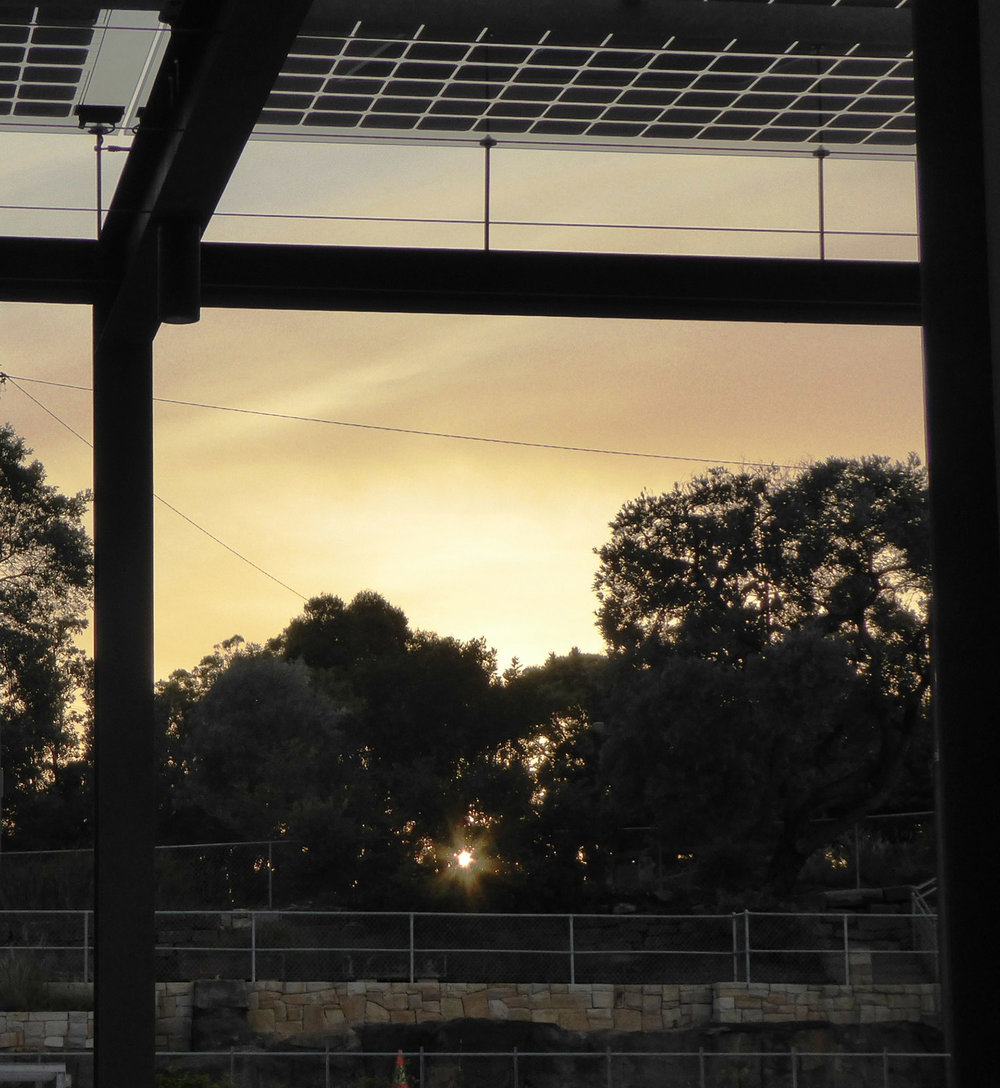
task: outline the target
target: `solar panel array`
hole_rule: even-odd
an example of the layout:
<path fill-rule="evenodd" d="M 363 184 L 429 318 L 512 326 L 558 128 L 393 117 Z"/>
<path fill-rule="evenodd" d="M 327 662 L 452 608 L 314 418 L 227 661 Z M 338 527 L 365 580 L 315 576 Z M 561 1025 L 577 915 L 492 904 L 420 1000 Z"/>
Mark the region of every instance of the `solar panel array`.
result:
<path fill-rule="evenodd" d="M 693 40 L 676 37 L 642 47 L 618 45 L 612 38 L 590 46 L 562 41 L 548 30 L 532 42 L 492 41 L 488 26 L 460 41 L 429 24 L 414 26 L 410 35 L 389 37 L 368 31 L 364 19 L 344 24 L 344 34 L 299 37 L 261 117 L 262 130 L 302 135 L 404 133 L 413 138 L 468 136 L 646 143 L 693 141 L 854 144 L 878 147 L 909 146 L 915 143 L 911 55 L 897 48 L 873 48 L 860 41 L 812 49 L 795 40 L 758 40 L 731 37 Z"/>
<path fill-rule="evenodd" d="M 672 36 L 656 41 L 621 40 L 608 33 L 587 45 L 568 27 L 492 36 L 488 25 L 456 31 L 445 13 L 437 25 L 406 16 L 413 25 L 387 34 L 384 24 L 347 14 L 347 5 L 338 4 L 321 20 L 322 30 L 301 35 L 287 59 L 258 125 L 258 134 L 313 139 L 343 138 L 472 141 L 492 136 L 498 139 L 650 147 L 679 144 L 860 146 L 875 150 L 909 149 L 915 144 L 911 56 L 906 48 L 847 41 L 809 46 L 800 41 L 763 34 Z M 74 107 L 86 98 L 89 82 L 110 50 L 102 36 L 110 25 L 134 22 L 134 12 L 63 0 L 41 5 L 4 0 L 0 8 L 0 123 L 33 128 L 75 128 Z M 790 0 L 786 8 L 904 8 L 910 0 Z M 698 9 L 723 11 L 730 0 L 712 0 Z M 133 34 L 136 53 L 149 49 L 149 40 Z M 448 12 L 448 5 L 428 5 L 425 10 Z M 757 7 L 744 0 L 732 10 Z M 135 123 L 134 109 L 123 123 Z"/>
<path fill-rule="evenodd" d="M 64 3 L 40 9 L 32 4 L 5 4 L 0 10 L 0 122 L 9 119 L 42 125 L 70 120 L 92 59 L 91 53 L 99 11 L 98 5 Z"/>

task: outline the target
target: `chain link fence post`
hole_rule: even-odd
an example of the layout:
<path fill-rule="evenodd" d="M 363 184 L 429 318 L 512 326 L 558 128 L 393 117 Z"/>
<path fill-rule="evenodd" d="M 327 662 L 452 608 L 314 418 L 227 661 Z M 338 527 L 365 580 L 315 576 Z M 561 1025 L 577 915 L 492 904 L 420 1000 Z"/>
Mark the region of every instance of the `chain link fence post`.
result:
<path fill-rule="evenodd" d="M 411 985 L 415 982 L 415 924 L 414 913 L 410 911 L 409 916 L 409 981 Z"/>
<path fill-rule="evenodd" d="M 850 985 L 850 962 L 849 945 L 848 922 L 848 917 L 845 913 L 842 917 L 842 924 L 844 955 L 844 969 L 845 985 Z"/>
<path fill-rule="evenodd" d="M 568 918 L 569 955 L 570 975 L 570 984 L 575 984 L 575 944 L 574 917 L 571 913 Z"/>
<path fill-rule="evenodd" d="M 250 911 L 251 949 L 251 969 L 250 974 L 252 983 L 257 981 L 256 968 L 257 933 L 256 924 L 256 911 Z"/>
<path fill-rule="evenodd" d="M 732 940 L 733 981 L 735 983 L 739 981 L 738 941 L 737 920 L 737 916 L 734 911 L 731 918 Z"/>
<path fill-rule="evenodd" d="M 748 910 L 744 910 L 744 938 L 745 960 L 745 981 L 749 984 L 751 980 L 751 955 L 750 932 L 750 916 Z"/>

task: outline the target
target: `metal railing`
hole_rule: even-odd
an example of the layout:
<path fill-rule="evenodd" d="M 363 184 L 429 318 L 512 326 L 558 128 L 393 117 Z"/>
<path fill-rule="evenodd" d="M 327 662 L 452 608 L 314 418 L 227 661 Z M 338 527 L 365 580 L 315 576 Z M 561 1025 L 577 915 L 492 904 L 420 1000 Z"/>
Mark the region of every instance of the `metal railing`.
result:
<path fill-rule="evenodd" d="M 881 1088 L 944 1088 L 947 1054 L 939 1052 L 905 1051 L 809 1051 L 796 1049 L 765 1051 L 633 1051 L 602 1049 L 569 1051 L 527 1050 L 443 1052 L 435 1050 L 357 1051 L 329 1050 L 275 1051 L 159 1052 L 156 1057 L 157 1071 L 227 1077 L 238 1088 L 259 1085 L 270 1069 L 281 1067 L 284 1083 L 291 1073 L 297 1083 L 308 1083 L 320 1088 L 339 1088 L 344 1085 L 389 1084 L 397 1062 L 403 1058 L 408 1083 L 415 1086 L 450 1083 L 473 1083 L 483 1088 L 551 1088 L 555 1085 L 575 1084 L 578 1088 L 635 1088 L 646 1085 L 676 1084 L 696 1088 L 719 1088 L 758 1072 L 752 1083 L 779 1083 L 793 1086 L 812 1082 L 817 1072 L 826 1084 L 836 1069 L 849 1083 Z M 94 1058 L 91 1052 L 63 1052 L 58 1056 L 75 1079 L 85 1079 Z M 7 1055 L 3 1060 L 35 1073 L 40 1055 Z"/>
<path fill-rule="evenodd" d="M 162 982 L 215 977 L 337 982 L 355 980 L 600 983 L 812 982 L 817 983 L 926 982 L 936 980 L 937 952 L 926 933 L 936 929 L 934 914 L 768 913 L 746 911 L 722 915 L 595 915 L 227 911 L 213 912 L 157 911 L 157 975 Z M 92 911 L 0 911 L 0 954 L 38 959 L 51 979 L 88 982 L 92 977 Z"/>

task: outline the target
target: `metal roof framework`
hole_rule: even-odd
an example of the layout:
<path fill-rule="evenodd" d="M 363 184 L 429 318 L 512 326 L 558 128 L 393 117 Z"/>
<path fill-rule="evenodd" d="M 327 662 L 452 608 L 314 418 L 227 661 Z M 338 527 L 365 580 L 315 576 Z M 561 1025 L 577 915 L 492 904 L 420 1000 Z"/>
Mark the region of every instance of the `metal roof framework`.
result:
<path fill-rule="evenodd" d="M 995 321 L 1000 321 L 1000 196 L 986 182 L 1000 173 L 1000 9 L 988 0 L 660 0 L 507 0 L 368 0 L 362 5 L 339 0 L 175 0 L 159 13 L 171 32 L 150 17 L 160 4 L 139 0 L 104 10 L 91 3 L 0 1 L 0 123 L 33 128 L 68 127 L 76 105 L 99 104 L 113 82 L 101 59 L 121 48 L 133 58 L 122 123 L 136 131 L 100 240 L 0 238 L 0 299 L 90 304 L 94 313 L 97 731 L 97 1083 L 103 1088 L 153 1082 L 152 496 L 151 361 L 160 319 L 192 319 L 203 305 L 643 317 L 923 324 L 935 566 L 935 708 L 940 752 L 946 1003 L 952 1085 L 971 1085 L 989 1063 L 978 1003 L 990 984 L 995 927 L 977 879 L 989 867 L 992 772 L 980 726 L 987 683 L 1000 649 L 995 620 L 1000 594 Z M 254 128 L 259 136 L 480 142 L 483 138 L 639 149 L 745 147 L 765 152 L 829 148 L 898 156 L 920 139 L 921 264 L 207 244 L 199 239 Z M 124 47 L 122 35 L 141 35 L 145 51 Z M 911 81 L 915 43 L 917 111 Z"/>

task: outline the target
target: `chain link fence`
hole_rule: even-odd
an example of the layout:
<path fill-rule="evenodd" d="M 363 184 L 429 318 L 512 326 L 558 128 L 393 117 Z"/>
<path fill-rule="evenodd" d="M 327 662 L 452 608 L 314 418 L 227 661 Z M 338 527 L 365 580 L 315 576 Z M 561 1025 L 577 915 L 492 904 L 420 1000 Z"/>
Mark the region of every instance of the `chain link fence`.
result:
<path fill-rule="evenodd" d="M 157 916 L 157 978 L 164 982 L 218 977 L 342 982 L 355 980 L 559 983 L 709 983 L 721 981 L 861 984 L 929 982 L 937 978 L 936 944 L 927 941 L 927 927 L 937 920 L 925 914 L 768 914 L 752 912 L 703 916 L 635 916 L 236 911 L 158 911 Z M 51 980 L 88 981 L 92 978 L 93 915 L 86 911 L 12 911 L 0 911 L 0 946 L 6 946 L 8 960 L 37 963 Z"/>
<path fill-rule="evenodd" d="M 295 860 L 302 846 L 291 840 L 264 840 L 255 842 L 206 843 L 157 847 L 155 856 L 156 904 L 162 910 L 270 909 L 276 904 L 287 905 L 295 901 Z M 93 850 L 10 851 L 0 855 L 0 909 L 92 909 L 94 900 Z"/>
<path fill-rule="evenodd" d="M 160 1066 L 186 1072 L 207 1071 L 216 1077 L 229 1076 L 237 1088 L 288 1088 L 308 1085 L 314 1088 L 373 1088 L 390 1085 L 400 1056 L 405 1064 L 405 1082 L 412 1088 L 604 1088 L 728 1088 L 737 1083 L 743 1088 L 822 1088 L 835 1084 L 840 1088 L 945 1088 L 945 1055 L 940 1053 L 879 1052 L 859 1053 L 800 1053 L 794 1050 L 763 1052 L 686 1052 L 593 1050 L 589 1051 L 421 1052 L 266 1052 L 205 1055 L 160 1055 Z"/>
<path fill-rule="evenodd" d="M 158 1053 L 156 1061 L 157 1072 L 179 1079 L 201 1075 L 218 1082 L 227 1077 L 234 1088 L 388 1088 L 401 1057 L 404 1064 L 405 1083 L 412 1088 L 601 1088 L 729 1088 L 737 1083 L 742 1088 L 864 1088 L 945 1088 L 945 1057 L 944 1053 L 882 1052 L 714 1051 L 558 1051 L 452 1052 L 430 1051 L 228 1051 L 212 1053 Z M 93 1088 L 93 1055 L 88 1052 L 62 1052 L 58 1054 L 4 1054 L 0 1059 L 4 1071 L 24 1068 L 26 1082 L 43 1065 L 64 1067 L 75 1088 Z"/>

